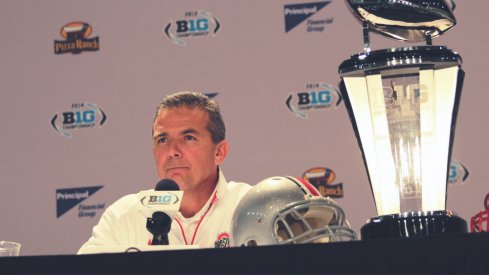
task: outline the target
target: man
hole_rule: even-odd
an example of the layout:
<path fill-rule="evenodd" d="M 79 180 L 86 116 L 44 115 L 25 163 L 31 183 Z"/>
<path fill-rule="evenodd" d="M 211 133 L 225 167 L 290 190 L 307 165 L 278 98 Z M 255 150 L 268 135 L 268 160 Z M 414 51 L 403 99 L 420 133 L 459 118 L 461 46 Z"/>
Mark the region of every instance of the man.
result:
<path fill-rule="evenodd" d="M 164 179 L 168 178 L 174 180 L 184 192 L 180 209 L 173 221 L 168 237 L 170 245 L 197 245 L 201 247 L 228 247 L 231 235 L 231 220 L 235 209 L 240 199 L 251 187 L 245 183 L 227 182 L 220 168 L 227 155 L 229 146 L 225 138 L 225 127 L 217 103 L 202 94 L 193 92 L 181 92 L 165 97 L 157 107 L 153 127 L 153 153 L 159 178 Z M 120 199 L 107 208 L 98 224 L 93 229 L 92 237 L 79 250 L 79 254 L 88 253 L 95 246 L 142 246 L 151 242 L 152 236 L 146 229 L 146 217 L 136 210 L 137 194 L 131 194 Z"/>

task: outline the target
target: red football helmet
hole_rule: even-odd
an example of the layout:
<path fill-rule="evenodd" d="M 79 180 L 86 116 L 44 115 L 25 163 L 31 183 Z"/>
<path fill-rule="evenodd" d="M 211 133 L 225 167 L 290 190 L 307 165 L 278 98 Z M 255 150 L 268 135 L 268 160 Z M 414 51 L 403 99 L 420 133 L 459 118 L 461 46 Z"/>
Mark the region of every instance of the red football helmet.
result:
<path fill-rule="evenodd" d="M 480 211 L 480 212 L 471 218 L 470 225 L 470 231 L 473 232 L 488 232 L 489 230 L 489 193 L 488 193 L 485 198 L 484 202 L 485 210 Z"/>

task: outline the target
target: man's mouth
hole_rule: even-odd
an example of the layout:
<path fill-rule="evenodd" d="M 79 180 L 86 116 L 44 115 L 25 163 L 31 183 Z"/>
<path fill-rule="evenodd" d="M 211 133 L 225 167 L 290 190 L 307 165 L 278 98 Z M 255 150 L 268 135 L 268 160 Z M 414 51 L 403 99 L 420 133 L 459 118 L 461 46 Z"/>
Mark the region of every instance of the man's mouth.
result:
<path fill-rule="evenodd" d="M 170 166 L 172 167 L 167 167 L 164 169 L 168 172 L 175 171 L 181 169 L 189 169 L 189 167 L 187 166 Z"/>

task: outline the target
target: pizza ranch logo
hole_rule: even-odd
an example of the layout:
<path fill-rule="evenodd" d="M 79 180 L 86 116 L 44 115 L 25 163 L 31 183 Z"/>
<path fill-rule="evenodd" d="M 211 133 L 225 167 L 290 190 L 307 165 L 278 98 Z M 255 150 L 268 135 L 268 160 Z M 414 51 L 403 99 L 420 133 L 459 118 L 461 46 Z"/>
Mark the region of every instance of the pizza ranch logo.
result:
<path fill-rule="evenodd" d="M 222 248 L 229 247 L 230 245 L 230 237 L 229 233 L 225 232 L 219 234 L 216 241 L 215 242 L 215 248 Z"/>
<path fill-rule="evenodd" d="M 100 47 L 99 41 L 99 37 L 89 38 L 90 34 L 92 33 L 93 29 L 88 23 L 82 22 L 72 22 L 63 26 L 60 30 L 60 36 L 66 40 L 62 41 L 55 40 L 54 45 L 54 50 L 55 54 L 62 54 L 66 53 L 79 54 L 84 51 L 98 51 Z"/>
<path fill-rule="evenodd" d="M 344 196 L 343 183 L 339 183 L 335 184 L 334 181 L 336 177 L 336 173 L 332 170 L 328 168 L 324 167 L 315 167 L 317 168 L 312 168 L 308 170 L 303 174 L 302 178 L 309 182 L 313 185 L 320 191 L 321 195 L 326 197 L 341 198 Z"/>

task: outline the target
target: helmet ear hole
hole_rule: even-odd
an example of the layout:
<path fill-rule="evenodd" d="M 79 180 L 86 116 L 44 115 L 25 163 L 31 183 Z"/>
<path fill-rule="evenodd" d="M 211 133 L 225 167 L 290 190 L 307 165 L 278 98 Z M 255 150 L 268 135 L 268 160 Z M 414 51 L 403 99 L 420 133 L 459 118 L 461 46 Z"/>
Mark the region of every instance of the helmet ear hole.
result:
<path fill-rule="evenodd" d="M 247 241 L 245 246 L 257 246 L 257 244 L 256 240 L 251 240 Z"/>

